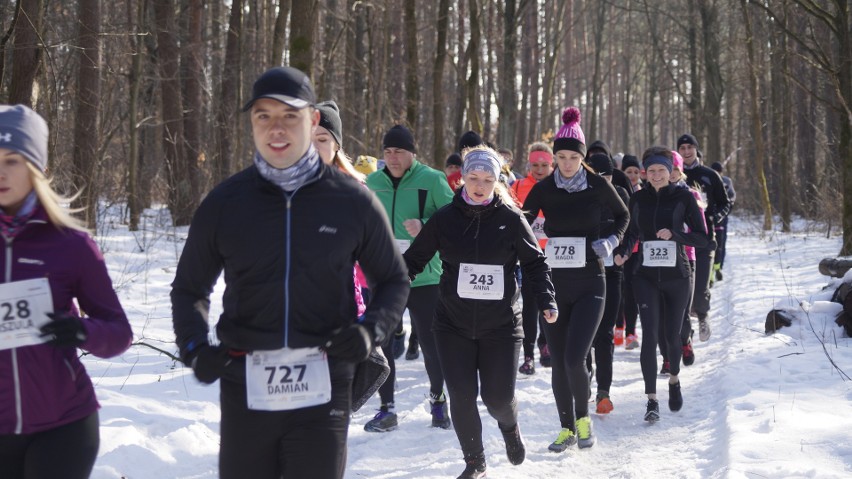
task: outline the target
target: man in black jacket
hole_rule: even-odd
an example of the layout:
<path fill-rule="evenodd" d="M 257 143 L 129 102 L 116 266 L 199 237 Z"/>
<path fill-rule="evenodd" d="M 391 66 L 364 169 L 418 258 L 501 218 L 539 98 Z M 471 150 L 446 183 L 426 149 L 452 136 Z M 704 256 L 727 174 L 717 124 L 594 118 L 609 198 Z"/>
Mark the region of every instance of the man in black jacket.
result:
<path fill-rule="evenodd" d="M 705 211 L 708 235 L 712 240 L 715 225 L 719 224 L 729 213 L 731 204 L 720 176 L 712 169 L 702 165 L 699 156 L 699 144 L 694 136 L 687 133 L 677 139 L 677 152 L 683 157 L 685 173 L 688 184 L 699 189 L 707 205 Z M 696 261 L 695 284 L 693 303 L 693 309 L 699 320 L 699 339 L 704 342 L 710 339 L 711 331 L 707 318 L 710 307 L 710 278 L 716 245 L 714 241 L 709 248 L 696 248 Z"/>
<path fill-rule="evenodd" d="M 221 413 L 219 470 L 221 478 L 342 477 L 345 467 L 352 381 L 356 365 L 367 357 L 372 347 L 384 340 L 402 315 L 409 289 L 406 271 L 382 207 L 368 190 L 334 168 L 323 164 L 311 143 L 312 131 L 320 121 L 310 80 L 296 68 L 280 67 L 266 71 L 254 84 L 253 96 L 243 111 L 249 111 L 256 152 L 251 166 L 223 182 L 208 194 L 195 213 L 172 286 L 173 322 L 181 357 L 203 384 L 220 380 Z M 209 295 L 224 269 L 223 312 L 216 326 L 218 346 L 208 342 Z M 359 319 L 354 296 L 353 267 L 358 260 L 370 284 L 373 300 Z"/>

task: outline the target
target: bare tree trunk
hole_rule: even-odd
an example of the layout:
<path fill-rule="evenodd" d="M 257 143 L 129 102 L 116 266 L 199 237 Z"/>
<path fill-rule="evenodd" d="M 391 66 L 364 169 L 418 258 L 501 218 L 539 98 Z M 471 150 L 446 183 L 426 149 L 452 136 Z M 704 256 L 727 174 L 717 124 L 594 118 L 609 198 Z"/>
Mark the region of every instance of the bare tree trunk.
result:
<path fill-rule="evenodd" d="M 755 62 L 754 47 L 754 40 L 751 23 L 746 0 L 740 0 L 746 34 L 746 47 L 748 58 L 751 115 L 752 119 L 752 136 L 755 146 L 754 156 L 755 166 L 753 173 L 758 178 L 761 200 L 764 211 L 764 220 L 763 229 L 767 231 L 772 229 L 772 212 L 764 170 L 765 152 L 762 130 L 762 117 L 759 106 L 759 98 L 758 75 L 757 70 L 758 66 Z"/>
<path fill-rule="evenodd" d="M 185 110 L 183 115 L 185 136 L 184 153 L 187 163 L 191 194 L 194 202 L 200 201 L 202 190 L 201 172 L 203 164 L 206 160 L 205 148 L 202 143 L 201 126 L 203 112 L 202 85 L 203 75 L 201 30 L 202 26 L 201 15 L 203 7 L 202 0 L 189 0 L 186 15 L 186 40 L 181 58 L 181 69 L 183 73 L 183 97 Z"/>
<path fill-rule="evenodd" d="M 516 78 L 516 72 L 518 37 L 517 33 L 518 23 L 518 18 L 523 18 L 523 8 L 529 3 L 523 0 L 518 10 L 516 0 L 506 0 L 503 15 L 503 52 L 499 71 L 500 79 L 498 108 L 499 124 L 497 139 L 497 143 L 514 151 L 517 151 L 516 130 L 518 126 L 518 116 Z"/>
<path fill-rule="evenodd" d="M 197 202 L 193 196 L 189 169 L 184 148 L 183 103 L 179 73 L 179 48 L 177 44 L 174 5 L 172 0 L 153 0 L 157 26 L 158 59 L 161 91 L 163 130 L 163 145 L 167 170 L 167 179 L 169 186 L 169 205 L 174 226 L 182 226 L 189 224 Z"/>
<path fill-rule="evenodd" d="M 446 154 L 446 148 L 444 136 L 445 125 L 444 116 L 444 107 L 446 100 L 443 90 L 443 76 L 447 53 L 447 34 L 449 19 L 449 0 L 440 0 L 437 16 L 437 35 L 436 54 L 433 68 L 434 76 L 432 88 L 433 96 L 432 112 L 434 128 L 434 137 L 432 159 L 438 165 Z"/>
<path fill-rule="evenodd" d="M 129 120 L 128 128 L 129 134 L 128 195 L 129 225 L 129 231 L 138 231 L 142 208 L 139 195 L 139 143 L 138 108 L 140 91 L 142 83 L 142 61 L 144 54 L 143 26 L 145 21 L 145 8 L 146 0 L 136 0 L 136 12 L 128 9 L 129 24 L 133 26 L 133 30 L 137 36 L 133 39 L 134 49 L 130 79 Z"/>
<path fill-rule="evenodd" d="M 415 8 L 416 4 L 415 0 L 404 0 L 403 11 L 406 69 L 405 93 L 406 103 L 406 120 L 411 130 L 417 132 L 417 117 L 419 100 L 418 63 L 417 22 Z M 432 160 L 438 161 L 437 157 Z"/>
<path fill-rule="evenodd" d="M 479 22 L 480 10 L 478 4 L 478 0 L 469 0 L 468 2 L 470 25 L 470 38 L 465 55 L 470 66 L 470 73 L 468 77 L 466 86 L 467 98 L 468 125 L 471 130 L 482 133 L 483 129 L 476 100 L 478 90 L 479 78 L 479 62 L 481 38 L 480 20 Z"/>
<path fill-rule="evenodd" d="M 36 78 L 42 65 L 43 46 L 41 40 L 44 11 L 44 0 L 19 0 L 18 7 L 16 11 L 13 35 L 13 57 L 8 99 L 9 104 L 22 104 L 32 107 L 36 102 L 37 91 L 34 87 Z"/>
<path fill-rule="evenodd" d="M 465 109 L 465 104 L 467 96 L 467 87 L 466 78 L 468 65 L 469 61 L 465 52 L 465 30 L 464 26 L 465 16 L 465 3 L 463 0 L 458 2 L 457 7 L 457 20 L 458 24 L 457 41 L 457 63 L 456 65 L 457 91 L 455 112 L 456 112 L 453 125 L 453 133 L 457 135 L 460 134 L 464 127 Z M 456 149 L 455 138 L 454 138 L 453 148 Z"/>
<path fill-rule="evenodd" d="M 287 19 L 290 13 L 291 0 L 279 0 L 279 11 L 276 19 L 272 42 L 272 46 L 269 64 L 270 67 L 278 66 L 282 64 L 285 41 L 285 34 Z"/>
<path fill-rule="evenodd" d="M 313 50 L 315 33 L 318 22 L 318 0 L 301 0 L 292 10 L 290 28 L 290 66 L 297 68 L 313 79 Z"/>
<path fill-rule="evenodd" d="M 99 105 L 101 100 L 100 57 L 101 51 L 99 38 L 101 17 L 100 0 L 79 0 L 78 5 L 78 37 L 79 67 L 77 79 L 76 114 L 73 156 L 74 184 L 83 191 L 75 202 L 74 208 L 81 208 L 85 223 L 92 230 L 96 229 L 97 213 L 98 186 L 96 165 L 98 161 L 98 123 Z"/>
<path fill-rule="evenodd" d="M 233 155 L 237 154 L 233 150 L 231 138 L 235 133 L 235 121 L 238 105 L 237 91 L 239 87 L 240 69 L 240 38 L 242 34 L 242 22 L 243 0 L 232 0 L 232 5 L 227 36 L 225 58 L 220 89 L 218 96 L 220 100 L 217 104 L 216 125 L 218 132 L 217 157 L 214 167 L 214 182 L 219 183 L 232 174 L 234 169 Z"/>
<path fill-rule="evenodd" d="M 591 104 L 589 109 L 588 107 L 590 121 L 586 123 L 584 122 L 588 129 L 590 142 L 594 139 L 598 138 L 598 133 L 600 121 L 599 110 L 602 85 L 601 74 L 601 59 L 603 51 L 603 34 L 605 29 L 606 11 L 608 6 L 606 2 L 599 2 L 597 7 L 593 40 L 594 41 L 593 52 L 594 59 L 591 89 Z"/>
<path fill-rule="evenodd" d="M 724 153 L 722 149 L 721 126 L 722 116 L 718 113 L 722 111 L 722 101 L 724 94 L 724 83 L 721 72 L 721 62 L 720 57 L 722 49 L 719 44 L 719 10 L 715 0 L 699 0 L 698 3 L 702 24 L 705 82 L 704 122 L 707 128 L 706 148 L 704 152 L 706 157 L 724 160 Z"/>

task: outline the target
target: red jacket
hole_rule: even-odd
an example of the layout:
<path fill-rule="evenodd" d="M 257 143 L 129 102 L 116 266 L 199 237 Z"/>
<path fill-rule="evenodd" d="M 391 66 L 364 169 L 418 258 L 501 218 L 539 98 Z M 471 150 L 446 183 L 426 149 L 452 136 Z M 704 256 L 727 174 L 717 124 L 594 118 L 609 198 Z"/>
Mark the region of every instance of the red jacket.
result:
<path fill-rule="evenodd" d="M 531 190 L 538 181 L 529 173 L 528 176 L 517 180 L 511 185 L 510 190 L 516 200 L 518 208 L 521 208 Z M 545 249 L 548 239 L 543 230 L 544 217 L 543 212 L 540 211 L 536 220 L 531 226 L 542 250 Z"/>

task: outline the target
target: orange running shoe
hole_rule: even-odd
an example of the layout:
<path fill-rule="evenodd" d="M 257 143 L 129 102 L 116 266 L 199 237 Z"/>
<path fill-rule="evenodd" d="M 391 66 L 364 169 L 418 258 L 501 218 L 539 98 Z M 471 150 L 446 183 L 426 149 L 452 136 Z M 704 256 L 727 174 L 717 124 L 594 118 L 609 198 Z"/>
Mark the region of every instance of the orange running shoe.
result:
<path fill-rule="evenodd" d="M 621 346 L 624 342 L 624 328 L 622 328 L 616 327 L 614 331 L 614 344 L 617 346 Z"/>
<path fill-rule="evenodd" d="M 605 396 L 598 395 L 596 398 L 596 414 L 607 414 L 613 411 L 614 407 L 609 397 Z"/>

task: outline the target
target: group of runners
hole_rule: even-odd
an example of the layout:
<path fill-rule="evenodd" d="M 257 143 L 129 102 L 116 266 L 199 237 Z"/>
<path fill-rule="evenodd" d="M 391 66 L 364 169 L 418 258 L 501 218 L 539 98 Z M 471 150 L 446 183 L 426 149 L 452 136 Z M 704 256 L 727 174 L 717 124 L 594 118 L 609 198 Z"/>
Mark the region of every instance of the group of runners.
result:
<path fill-rule="evenodd" d="M 250 166 L 212 189 L 195 212 L 172 286 L 173 323 L 181 359 L 202 383 L 219 383 L 221 408 L 219 473 L 222 478 L 343 477 L 354 381 L 367 357 L 384 356 L 389 374 L 379 389 L 379 412 L 363 426 L 368 432 L 389 432 L 401 427 L 394 408 L 395 363 L 405 351 L 404 310 L 410 316 L 408 359 L 421 355 L 428 378 L 432 427 L 455 430 L 465 464 L 459 479 L 484 478 L 487 468 L 477 401 L 481 399 L 503 435 L 509 462 L 521 465 L 526 455 L 515 394 L 517 374 L 536 375 L 535 349 L 538 344 L 539 366 L 551 368 L 556 427 L 551 452 L 596 444 L 589 404 L 595 379 L 594 409 L 599 415 L 612 412 L 614 333 L 624 327 L 627 349 L 638 347 L 648 401 L 645 421 L 660 420 L 656 388 L 660 353 L 668 378 L 670 411 L 683 408 L 679 364 L 692 365 L 693 316 L 702 342 L 710 339 L 709 279 L 721 280 L 721 261 L 714 267 L 714 253 L 732 202 L 719 173 L 701 164 L 698 141 L 689 133 L 677 139 L 677 151 L 654 145 L 639 157 L 624 155 L 619 166 L 603 141 L 586 142 L 578 108 L 567 108 L 552 144 L 534 143 L 528 148 L 529 175 L 513 173 L 511 152 L 490 146 L 472 131 L 461 135 L 458 150 L 446 160 L 446 174 L 419 161 L 414 136 L 404 125 L 394 125 L 383 135 L 381 160 L 345 154 L 339 106 L 333 101 L 319 102 L 305 73 L 289 67 L 275 67 L 259 76 L 245 107 L 256 149 Z M 0 230 L 6 239 L 5 276 L 0 293 L 11 297 L 22 280 L 45 279 L 53 306 L 38 305 L 37 340 L 0 343 L 0 376 L 8 386 L 0 387 L 0 467 L 17 477 L 88 477 L 94 463 L 99 437 L 94 389 L 77 357 L 77 347 L 108 358 L 128 348 L 132 334 L 96 247 L 46 184 L 47 128 L 43 119 L 25 107 L 2 106 L 0 112 Z M 210 293 L 223 272 L 226 286 L 214 335 L 209 328 Z M 56 461 L 44 461 L 61 443 L 61 453 L 76 459 L 55 472 Z M 636 330 L 637 313 L 642 327 L 641 347 Z M 56 255 L 75 247 L 80 254 Z M 87 314 L 77 312 L 72 297 Z"/>

